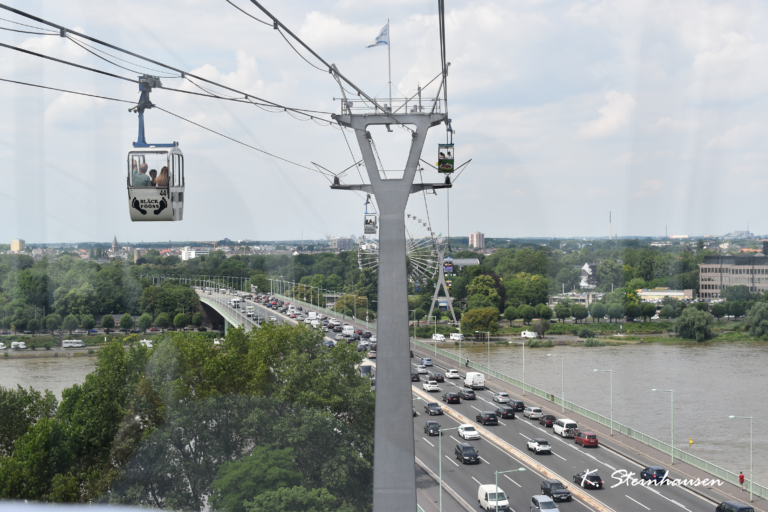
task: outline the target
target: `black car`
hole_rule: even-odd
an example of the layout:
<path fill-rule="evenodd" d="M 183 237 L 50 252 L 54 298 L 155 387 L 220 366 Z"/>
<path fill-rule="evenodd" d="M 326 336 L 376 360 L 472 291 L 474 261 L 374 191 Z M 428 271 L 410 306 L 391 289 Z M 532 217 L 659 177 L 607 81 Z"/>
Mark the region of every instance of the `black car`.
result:
<path fill-rule="evenodd" d="M 130 331 L 130 333 L 135 334 L 141 334 L 143 331 L 140 329 L 134 329 Z"/>
<path fill-rule="evenodd" d="M 429 402 L 424 405 L 424 408 L 426 412 L 430 415 L 442 415 L 443 411 L 439 403 L 435 402 Z"/>
<path fill-rule="evenodd" d="M 480 463 L 479 454 L 475 448 L 469 443 L 457 443 L 455 450 L 455 457 L 459 460 L 464 464 L 471 463 Z"/>
<path fill-rule="evenodd" d="M 552 424 L 558 419 L 553 415 L 543 415 L 543 416 L 539 418 L 539 423 L 543 425 L 544 425 L 545 428 L 550 428 L 554 425 Z"/>
<path fill-rule="evenodd" d="M 541 494 L 551 497 L 555 502 L 562 501 L 572 501 L 572 496 L 565 485 L 558 480 L 552 479 L 546 479 L 541 484 Z"/>
<path fill-rule="evenodd" d="M 454 392 L 448 392 L 444 394 L 443 394 L 442 398 L 443 402 L 450 403 L 461 403 L 461 400 L 458 393 Z"/>
<path fill-rule="evenodd" d="M 717 506 L 715 512 L 754 512 L 754 508 L 752 506 L 738 502 L 732 501 L 726 501 Z"/>
<path fill-rule="evenodd" d="M 414 356 L 412 349 L 410 352 L 410 358 L 413 358 Z"/>
<path fill-rule="evenodd" d="M 524 411 L 525 407 L 525 405 L 523 401 L 517 400 L 510 400 L 507 405 L 511 407 L 517 412 Z"/>
<path fill-rule="evenodd" d="M 657 466 L 648 466 L 643 469 L 640 474 L 642 480 L 650 480 L 656 483 L 668 483 L 667 477 L 667 470 Z"/>
<path fill-rule="evenodd" d="M 575 483 L 582 487 L 590 489 L 601 489 L 603 485 L 603 482 L 600 476 L 596 473 L 585 470 L 573 476 L 574 483 Z"/>
<path fill-rule="evenodd" d="M 503 419 L 515 419 L 515 413 L 514 409 L 506 405 L 500 405 L 495 412 L 497 416 Z"/>
<path fill-rule="evenodd" d="M 487 411 L 480 411 L 476 416 L 476 421 L 485 425 L 491 424 L 495 425 L 499 423 L 495 412 Z"/>
<path fill-rule="evenodd" d="M 440 373 L 433 372 L 429 372 L 428 374 L 429 376 L 429 380 L 433 380 L 437 382 L 444 382 L 444 376 Z"/>
<path fill-rule="evenodd" d="M 475 400 L 476 396 L 473 390 L 467 389 L 461 389 L 458 393 L 460 398 L 466 400 Z"/>
<path fill-rule="evenodd" d="M 418 415 L 418 414 L 416 410 L 415 406 L 413 406 L 413 415 L 414 417 Z"/>
<path fill-rule="evenodd" d="M 363 338 L 368 339 L 371 337 L 372 337 L 372 333 L 368 331 L 364 331 L 362 335 Z"/>
<path fill-rule="evenodd" d="M 335 325 L 333 329 L 333 332 L 342 332 L 342 327 L 339 325 Z"/>
<path fill-rule="evenodd" d="M 440 431 L 441 426 L 435 421 L 427 421 L 424 428 L 424 432 L 429 436 L 436 435 L 443 435 Z"/>
<path fill-rule="evenodd" d="M 411 381 L 414 382 L 420 382 L 420 378 L 418 373 L 411 373 Z"/>
<path fill-rule="evenodd" d="M 207 328 L 202 326 L 197 328 L 197 331 L 202 332 L 206 332 L 207 330 Z"/>

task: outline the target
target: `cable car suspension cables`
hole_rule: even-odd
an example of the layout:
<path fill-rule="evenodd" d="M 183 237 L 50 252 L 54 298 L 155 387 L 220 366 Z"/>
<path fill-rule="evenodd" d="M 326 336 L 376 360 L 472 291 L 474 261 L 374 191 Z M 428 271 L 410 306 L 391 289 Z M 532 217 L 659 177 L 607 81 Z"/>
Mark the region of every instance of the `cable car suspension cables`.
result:
<path fill-rule="evenodd" d="M 229 0 L 226 0 L 227 2 L 228 3 L 240 11 L 244 14 L 250 17 L 256 21 L 265 25 L 270 26 L 270 23 L 267 22 L 255 17 L 233 3 Z"/>

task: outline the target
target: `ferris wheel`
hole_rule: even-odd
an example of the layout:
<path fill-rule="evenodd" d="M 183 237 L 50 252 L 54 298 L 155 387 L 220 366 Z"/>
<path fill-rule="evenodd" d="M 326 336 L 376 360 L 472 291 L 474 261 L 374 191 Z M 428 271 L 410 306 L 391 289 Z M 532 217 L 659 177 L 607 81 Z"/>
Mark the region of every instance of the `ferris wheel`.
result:
<path fill-rule="evenodd" d="M 417 285 L 423 284 L 437 273 L 438 257 L 438 246 L 443 240 L 433 232 L 428 222 L 412 214 L 406 214 L 405 228 L 406 232 L 406 249 L 408 280 Z M 379 239 L 368 238 L 365 242 L 360 244 L 358 250 L 358 262 L 360 270 L 370 269 L 374 270 L 378 268 L 379 256 Z"/>

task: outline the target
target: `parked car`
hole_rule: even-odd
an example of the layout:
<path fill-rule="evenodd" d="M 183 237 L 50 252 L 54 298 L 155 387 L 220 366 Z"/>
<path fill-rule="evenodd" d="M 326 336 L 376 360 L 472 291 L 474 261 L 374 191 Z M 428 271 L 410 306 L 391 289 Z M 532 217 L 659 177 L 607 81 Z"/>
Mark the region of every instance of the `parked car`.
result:
<path fill-rule="evenodd" d="M 570 492 L 564 484 L 558 480 L 554 479 L 546 479 L 541 484 L 541 494 L 551 497 L 554 502 L 563 501 L 572 501 L 572 496 Z"/>
<path fill-rule="evenodd" d="M 546 439 L 540 438 L 530 439 L 527 443 L 527 449 L 536 453 L 551 453 L 551 447 Z"/>
<path fill-rule="evenodd" d="M 663 482 L 667 483 L 666 477 L 668 472 L 664 468 L 657 466 L 647 466 L 640 472 L 640 476 L 642 480 L 651 480 L 657 483 Z"/>
<path fill-rule="evenodd" d="M 425 391 L 430 392 L 435 391 L 439 391 L 440 389 L 435 381 L 431 381 L 427 380 L 427 381 L 423 383 L 422 388 Z"/>
<path fill-rule="evenodd" d="M 529 406 L 524 409 L 523 416 L 532 419 L 537 419 L 543 416 L 543 411 L 538 407 Z"/>
<path fill-rule="evenodd" d="M 575 443 L 581 445 L 585 447 L 598 447 L 598 439 L 596 434 L 592 432 L 583 432 L 579 431 L 576 435 L 574 439 Z"/>
<path fill-rule="evenodd" d="M 510 400 L 507 405 L 511 407 L 513 407 L 516 412 L 520 412 L 524 411 L 525 407 L 524 401 L 511 399 Z"/>
<path fill-rule="evenodd" d="M 558 419 L 553 415 L 545 415 L 547 414 L 543 415 L 539 418 L 539 423 L 545 427 L 546 428 L 550 428 L 554 425 L 552 424 Z"/>
<path fill-rule="evenodd" d="M 87 334 L 87 331 L 80 329 L 76 329 L 74 332 L 74 334 Z M 141 332 L 139 329 L 138 332 Z"/>
<path fill-rule="evenodd" d="M 471 439 L 480 439 L 479 433 L 473 425 L 469 424 L 463 424 L 458 427 L 458 432 L 457 430 L 459 436 L 466 440 Z"/>
<path fill-rule="evenodd" d="M 476 421 L 485 425 L 491 424 L 494 425 L 498 425 L 498 419 L 495 412 L 489 411 L 480 411 L 476 416 Z"/>
<path fill-rule="evenodd" d="M 424 405 L 425 413 L 426 411 L 430 415 L 443 415 L 443 410 L 439 403 L 435 402 L 429 402 Z"/>
<path fill-rule="evenodd" d="M 497 416 L 503 419 L 515 419 L 515 413 L 514 409 L 506 405 L 500 405 L 495 412 Z"/>
<path fill-rule="evenodd" d="M 473 390 L 469 389 L 460 389 L 458 392 L 460 398 L 466 400 L 474 400 L 476 399 L 476 395 Z"/>
<path fill-rule="evenodd" d="M 603 485 L 603 482 L 600 476 L 596 473 L 585 470 L 573 476 L 574 483 L 575 483 L 584 488 L 593 489 L 601 489 Z"/>
<path fill-rule="evenodd" d="M 493 394 L 493 400 L 494 402 L 503 403 L 508 403 L 510 400 L 509 394 L 506 392 L 498 392 Z"/>
<path fill-rule="evenodd" d="M 414 382 L 420 382 L 420 378 L 418 373 L 411 373 L 411 381 Z"/>
<path fill-rule="evenodd" d="M 459 394 L 455 392 L 448 392 L 444 394 L 443 393 L 442 400 L 443 402 L 448 403 L 455 403 L 460 404 L 461 400 Z"/>
<path fill-rule="evenodd" d="M 440 431 L 441 426 L 438 422 L 434 421 L 427 421 L 424 428 L 424 433 L 429 436 L 438 435 L 443 435 Z"/>
<path fill-rule="evenodd" d="M 455 455 L 456 459 L 460 460 L 463 464 L 474 463 L 479 463 L 480 461 L 479 454 L 475 448 L 469 443 L 458 443 L 455 448 Z"/>
<path fill-rule="evenodd" d="M 446 371 L 446 377 L 449 379 L 456 379 L 460 378 L 460 376 L 458 370 L 454 369 L 450 369 Z"/>

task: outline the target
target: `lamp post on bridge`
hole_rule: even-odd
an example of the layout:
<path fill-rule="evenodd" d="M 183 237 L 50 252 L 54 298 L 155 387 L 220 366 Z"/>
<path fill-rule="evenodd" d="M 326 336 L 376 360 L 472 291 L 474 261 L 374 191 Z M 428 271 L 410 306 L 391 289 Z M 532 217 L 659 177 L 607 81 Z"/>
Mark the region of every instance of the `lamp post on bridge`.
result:
<path fill-rule="evenodd" d="M 753 417 L 751 416 L 747 417 L 730 415 L 729 418 L 732 419 L 749 419 L 750 423 L 750 485 L 749 483 L 750 491 L 750 502 L 754 501 L 753 500 L 753 482 L 754 478 L 753 469 Z"/>
<path fill-rule="evenodd" d="M 442 450 L 442 436 L 444 431 L 457 430 L 461 427 L 452 427 L 454 428 L 438 429 L 439 455 L 439 480 L 440 484 L 439 497 L 439 508 L 440 512 L 442 512 Z"/>
<path fill-rule="evenodd" d="M 496 512 L 498 512 L 498 503 L 499 499 L 498 494 L 499 494 L 498 479 L 498 475 L 507 473 L 516 472 L 523 472 L 527 469 L 522 467 L 517 469 L 504 471 L 495 471 L 495 489 L 496 497 L 495 501 L 496 505 Z"/>
<path fill-rule="evenodd" d="M 602 370 L 594 369 L 593 372 L 605 372 L 609 373 L 610 377 L 610 423 L 611 421 L 610 430 L 610 435 L 613 436 L 613 405 L 612 382 L 612 370 Z"/>

